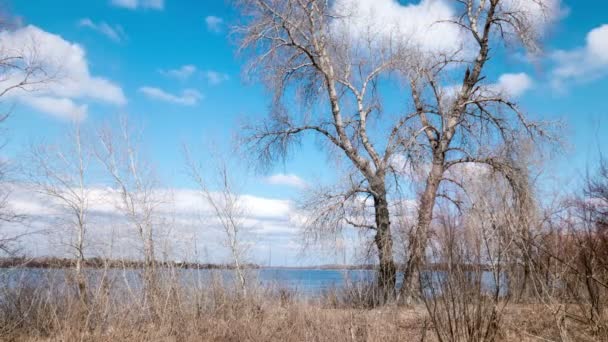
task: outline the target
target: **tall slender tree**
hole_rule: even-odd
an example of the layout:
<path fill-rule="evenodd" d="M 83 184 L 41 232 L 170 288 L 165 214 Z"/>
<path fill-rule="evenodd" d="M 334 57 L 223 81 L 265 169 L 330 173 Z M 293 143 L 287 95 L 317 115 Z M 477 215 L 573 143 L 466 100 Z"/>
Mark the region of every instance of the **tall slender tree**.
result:
<path fill-rule="evenodd" d="M 40 193 L 49 199 L 51 203 L 56 203 L 62 212 L 61 222 L 67 227 L 70 234 L 68 245 L 75 256 L 75 278 L 81 299 L 86 303 L 86 279 L 83 269 L 85 258 L 86 237 L 89 225 L 89 205 L 91 198 L 90 169 L 91 150 L 83 140 L 82 130 L 80 124 L 76 122 L 67 142 L 53 145 L 49 144 L 34 146 L 29 153 L 29 161 L 27 165 L 29 180 L 34 186 L 34 190 Z"/>
<path fill-rule="evenodd" d="M 99 143 L 95 153 L 97 157 L 113 184 L 111 193 L 109 197 L 115 199 L 115 205 L 118 210 L 125 218 L 136 234 L 141 244 L 144 260 L 144 274 L 145 294 L 148 299 L 156 288 L 156 276 L 155 265 L 156 261 L 155 246 L 156 229 L 160 222 L 159 209 L 165 200 L 164 196 L 158 188 L 158 182 L 151 167 L 141 155 L 138 136 L 129 125 L 127 119 L 123 118 L 120 122 L 120 127 L 117 131 L 109 128 L 100 129 L 98 133 Z"/>

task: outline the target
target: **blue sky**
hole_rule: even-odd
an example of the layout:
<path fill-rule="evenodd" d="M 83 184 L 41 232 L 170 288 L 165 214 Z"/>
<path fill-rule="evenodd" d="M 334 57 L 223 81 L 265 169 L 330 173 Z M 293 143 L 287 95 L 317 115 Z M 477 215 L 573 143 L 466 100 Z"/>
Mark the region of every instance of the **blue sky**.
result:
<path fill-rule="evenodd" d="M 128 115 L 134 123 L 145 130 L 146 148 L 153 153 L 153 158 L 165 183 L 169 186 L 183 187 L 191 185 L 182 174 L 181 144 L 186 143 L 206 149 L 210 142 L 228 147 L 236 130 L 245 118 L 254 120 L 267 114 L 269 97 L 260 86 L 242 81 L 243 58 L 237 57 L 235 40 L 229 37 L 230 26 L 235 20 L 235 12 L 226 1 L 163 1 L 161 8 L 132 8 L 119 6 L 109 1 L 65 1 L 59 6 L 43 0 L 15 1 L 9 7 L 14 15 L 21 17 L 23 25 L 34 25 L 47 32 L 59 35 L 68 42 L 80 45 L 86 52 L 86 58 L 91 74 L 108 79 L 121 88 L 128 102 L 124 105 L 114 106 L 94 101 L 90 103 L 86 121 L 101 122 L 115 119 L 117 115 Z M 11 147 L 17 150 L 33 138 L 47 138 L 52 141 L 55 136 L 61 135 L 69 121 L 55 118 L 20 105 L 10 123 L 12 142 Z M 308 167 L 312 163 L 322 165 L 326 159 L 313 148 L 305 148 L 285 166 L 279 164 L 276 173 L 296 173 L 299 177 L 311 179 L 320 176 L 316 169 Z M 144 87 L 153 87 L 178 96 L 189 89 L 199 93 L 196 103 L 187 105 L 149 98 L 140 90 Z M 254 176 L 246 183 L 248 191 L 258 195 L 285 196 L 292 193 L 287 187 L 259 185 L 263 176 Z M 118 40 L 101 32 L 97 27 L 106 24 L 119 33 Z M 184 67 L 196 70 L 179 76 L 171 71 L 181 71 Z M 83 25 L 84 20 L 92 23 L 96 28 Z"/>
<path fill-rule="evenodd" d="M 96 89 L 73 98 L 74 104 L 88 107 L 81 120 L 93 126 L 126 114 L 132 122 L 144 127 L 146 151 L 157 168 L 163 184 L 168 187 L 187 188 L 193 186 L 183 174 L 182 143 L 187 142 L 205 160 L 209 140 L 227 150 L 233 142 L 232 138 L 243 119 L 258 121 L 267 114 L 271 96 L 260 85 L 243 82 L 242 74 L 245 61 L 237 55 L 235 45 L 229 35 L 229 26 L 239 18 L 229 1 L 143 0 L 65 0 L 59 1 L 39 0 L 9 1 L 7 7 L 12 15 L 18 17 L 21 28 L 31 25 L 46 33 L 56 35 L 68 44 L 77 44 L 85 52 L 84 59 L 90 77 L 105 79 L 122 92 L 124 99 L 100 99 Z M 519 98 L 522 108 L 536 118 L 564 120 L 567 147 L 546 168 L 547 176 L 559 178 L 560 184 L 568 184 L 574 175 L 580 174 L 608 144 L 608 106 L 606 99 L 608 84 L 608 30 L 600 31 L 598 47 L 591 49 L 587 43 L 588 34 L 608 23 L 608 2 L 591 0 L 570 0 L 561 2 L 561 18 L 550 27 L 544 43 L 545 53 L 536 65 L 526 62 L 520 52 L 498 56 L 489 69 L 489 78 L 496 80 L 502 74 L 526 73 L 532 81 Z M 298 151 L 284 164 L 279 164 L 267 174 L 255 174 L 244 169 L 237 171 L 237 177 L 244 179 L 244 192 L 259 197 L 287 200 L 298 194 L 298 184 L 332 180 L 333 176 L 325 154 L 308 138 Z M 32 141 L 61 139 L 71 122 L 65 116 L 50 114 L 42 108 L 18 103 L 7 125 L 9 143 L 3 153 L 13 159 Z M 582 65 L 579 71 L 557 79 L 556 71 L 569 69 L 573 64 Z M 398 99 L 389 93 L 387 100 L 398 104 Z"/>

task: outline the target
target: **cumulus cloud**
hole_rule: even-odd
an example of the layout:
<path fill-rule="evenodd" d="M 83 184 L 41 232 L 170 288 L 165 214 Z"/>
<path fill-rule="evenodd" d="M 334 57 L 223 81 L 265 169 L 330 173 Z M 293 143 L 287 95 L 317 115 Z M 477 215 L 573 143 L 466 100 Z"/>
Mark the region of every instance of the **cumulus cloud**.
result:
<path fill-rule="evenodd" d="M 75 102 L 68 98 L 58 98 L 52 97 L 39 96 L 35 97 L 24 97 L 23 101 L 31 107 L 56 117 L 58 118 L 78 121 L 83 120 L 86 116 L 88 107 L 86 104 L 78 105 Z"/>
<path fill-rule="evenodd" d="M 195 89 L 185 89 L 178 95 L 167 92 L 159 88 L 146 86 L 139 88 L 139 92 L 140 92 L 149 98 L 181 105 L 192 106 L 197 104 L 203 97 L 201 93 Z"/>
<path fill-rule="evenodd" d="M 222 31 L 224 22 L 222 18 L 215 16 L 208 16 L 205 18 L 205 22 L 208 30 L 214 33 L 219 33 Z"/>
<path fill-rule="evenodd" d="M 496 84 L 491 86 L 496 90 L 512 98 L 516 98 L 522 96 L 524 93 L 532 88 L 534 83 L 530 76 L 525 73 L 518 73 L 514 74 L 504 74 L 500 76 Z"/>
<path fill-rule="evenodd" d="M 144 9 L 163 10 L 164 8 L 164 0 L 111 0 L 111 4 L 115 6 L 129 9 L 134 10 L 140 8 Z"/>
<path fill-rule="evenodd" d="M 265 182 L 272 185 L 286 186 L 290 187 L 299 188 L 301 189 L 306 187 L 307 183 L 303 179 L 296 175 L 292 174 L 286 174 L 278 173 L 280 174 L 275 174 L 265 178 Z"/>
<path fill-rule="evenodd" d="M 559 50 L 554 52 L 551 57 L 556 66 L 552 72 L 552 84 L 557 88 L 562 88 L 564 84 L 570 81 L 584 82 L 593 80 L 608 75 L 608 24 L 604 24 L 590 31 L 586 37 L 586 45 L 572 50 Z"/>
<path fill-rule="evenodd" d="M 195 75 L 197 75 L 197 77 L 201 77 L 205 80 L 211 85 L 218 85 L 229 80 L 230 79 L 229 75 L 218 71 L 212 70 L 205 70 L 199 71 L 197 67 L 191 64 L 187 64 L 175 69 L 159 70 L 159 73 L 167 77 L 176 79 L 181 81 L 185 81 L 191 78 Z"/>
<path fill-rule="evenodd" d="M 503 0 L 500 4 L 499 12 L 506 14 L 520 13 L 519 18 L 526 18 L 527 22 L 521 23 L 526 25 L 533 30 L 536 34 L 542 36 L 546 33 L 550 26 L 560 19 L 567 15 L 568 9 L 564 7 L 561 0 Z"/>
<path fill-rule="evenodd" d="M 188 79 L 192 76 L 197 72 L 197 70 L 196 66 L 192 65 L 184 65 L 176 69 L 161 70 L 159 71 L 162 75 L 184 81 Z"/>
<path fill-rule="evenodd" d="M 418 3 L 404 5 L 395 0 L 336 0 L 333 6 L 333 10 L 344 18 L 336 21 L 334 28 L 338 34 L 345 34 L 356 41 L 365 40 L 371 35 L 380 40 L 386 40 L 399 45 L 418 48 L 426 52 L 455 52 L 464 45 L 463 35 L 457 25 L 441 22 L 455 18 L 457 12 L 444 0 L 423 0 Z"/>
<path fill-rule="evenodd" d="M 126 39 L 126 35 L 122 26 L 118 25 L 111 25 L 103 21 L 97 23 L 93 22 L 90 18 L 84 18 L 78 21 L 78 26 L 88 28 L 101 34 L 116 42 L 120 42 Z"/>
<path fill-rule="evenodd" d="M 202 73 L 204 77 L 210 85 L 218 85 L 224 82 L 229 80 L 229 75 L 216 71 L 211 70 L 207 70 Z"/>
<path fill-rule="evenodd" d="M 32 106 L 36 109 L 56 116 L 68 118 L 83 118 L 86 114 L 86 106 L 76 104 L 76 100 L 95 100 L 115 105 L 124 105 L 127 101 L 121 88 L 114 83 L 104 78 L 91 75 L 89 69 L 85 51 L 80 45 L 65 40 L 60 36 L 47 32 L 35 26 L 30 25 L 13 31 L 5 31 L 0 34 L 0 44 L 6 54 L 23 56 L 25 63 L 38 66 L 46 72 L 32 76 L 29 80 L 33 85 L 12 91 L 6 95 L 22 103 Z M 0 89 L 6 89 L 20 82 L 25 75 L 21 72 L 14 72 L 0 80 Z"/>
<path fill-rule="evenodd" d="M 154 196 L 162 199 L 153 218 L 156 223 L 155 240 L 158 250 L 170 260 L 196 260 L 206 262 L 229 262 L 229 255 L 224 243 L 225 237 L 214 211 L 198 190 L 186 188 L 159 188 L 152 192 Z M 299 227 L 305 220 L 303 213 L 298 211 L 291 201 L 279 199 L 242 194 L 240 198 L 245 209 L 238 218 L 246 227 L 243 231 L 243 242 L 251 245 L 251 261 L 266 265 L 271 250 L 274 265 L 294 265 L 303 262 L 310 264 L 334 263 L 326 249 L 317 249 L 313 246 L 307 246 L 307 251 L 314 249 L 313 260 L 304 260 Z M 16 183 L 11 189 L 10 206 L 16 213 L 28 214 L 28 225 L 7 225 L 4 230 L 10 229 L 11 234 L 19 235 L 28 230 L 44 231 L 45 235 L 30 235 L 20 241 L 24 251 L 32 256 L 68 256 L 70 251 L 65 243 L 72 235 L 69 219 L 71 214 L 60 202 L 44 196 L 33 189 Z M 114 258 L 141 258 L 141 243 L 136 231 L 119 210 L 120 197 L 118 193 L 102 187 L 88 188 L 89 200 L 86 253 L 87 257 L 105 255 Z M 340 238 L 355 239 L 343 245 L 353 249 L 366 246 L 367 237 L 349 230 Z M 401 208 L 415 208 L 415 201 L 405 201 L 394 204 Z M 218 198 L 223 198 L 221 193 L 211 193 Z"/>
<path fill-rule="evenodd" d="M 515 99 L 524 95 L 528 91 L 534 87 L 534 81 L 527 73 L 507 73 L 499 76 L 495 83 L 487 84 L 482 87 L 481 86 L 479 91 L 481 95 L 488 97 L 499 95 L 507 99 Z M 443 99 L 448 106 L 453 101 L 454 101 L 457 94 L 461 89 L 461 85 L 448 85 L 443 88 Z"/>
<path fill-rule="evenodd" d="M 383 44 L 390 41 L 392 48 L 404 47 L 417 49 L 423 53 L 459 53 L 464 57 L 470 57 L 475 48 L 474 43 L 469 34 L 457 25 L 449 22 L 458 19 L 464 9 L 457 2 L 448 0 L 425 0 L 411 1 L 406 4 L 398 0 L 336 0 L 331 7 L 339 19 L 333 22 L 333 28 L 338 40 L 346 37 L 353 40 L 356 46 L 366 44 L 371 37 L 374 43 Z M 524 39 L 528 43 L 535 39 L 543 36 L 555 22 L 567 14 L 567 10 L 562 5 L 561 0 L 502 0 L 496 14 L 502 18 L 511 18 L 515 13 L 518 21 L 527 28 Z M 507 31 L 514 31 L 506 25 L 502 28 Z"/>
<path fill-rule="evenodd" d="M 192 250 L 194 243 L 198 242 L 198 246 L 208 246 L 211 258 L 218 262 L 222 262 L 224 236 L 220 224 L 212 208 L 196 189 L 160 189 L 156 190 L 153 194 L 164 199 L 157 209 L 157 216 L 163 224 L 159 225 L 156 238 L 159 246 L 172 246 L 176 249 L 168 255 L 173 258 L 183 258 L 185 253 Z M 94 187 L 88 189 L 89 197 L 89 215 L 87 255 L 92 256 L 103 253 L 111 248 L 113 257 L 138 257 L 138 236 L 118 209 L 120 200 L 119 194 L 103 188 Z M 44 196 L 27 187 L 16 184 L 11 190 L 10 205 L 11 209 L 21 214 L 27 214 L 30 220 L 29 225 L 47 231 L 45 236 L 32 236 L 24 251 L 41 255 L 62 255 L 67 253 L 66 249 L 53 246 L 51 241 L 70 238 L 70 227 L 64 224 L 70 214 L 60 202 Z M 265 246 L 279 240 L 284 244 L 297 237 L 298 228 L 291 217 L 295 210 L 291 201 L 248 195 L 241 195 L 242 205 L 246 209 L 240 218 L 247 228 L 244 237 Z M 14 227 L 13 231 L 17 234 L 27 227 Z M 274 247 L 277 254 L 281 245 Z M 212 195 L 221 198 L 221 194 L 212 193 Z M 263 250 L 262 256 L 266 256 L 267 252 Z"/>

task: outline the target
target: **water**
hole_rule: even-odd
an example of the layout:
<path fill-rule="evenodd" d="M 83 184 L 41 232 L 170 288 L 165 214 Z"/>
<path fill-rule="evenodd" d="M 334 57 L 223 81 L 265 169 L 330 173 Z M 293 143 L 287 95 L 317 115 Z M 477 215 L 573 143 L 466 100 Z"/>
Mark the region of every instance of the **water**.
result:
<path fill-rule="evenodd" d="M 308 269 L 263 269 L 258 271 L 257 276 L 258 281 L 261 285 L 280 286 L 308 295 L 316 295 L 333 288 L 339 288 L 344 286 L 347 281 L 351 283 L 367 282 L 375 280 L 375 272 L 370 270 L 330 270 Z"/>
<path fill-rule="evenodd" d="M 353 284 L 371 282 L 375 279 L 376 273 L 372 270 L 348 270 L 264 268 L 264 269 L 247 270 L 247 277 L 250 284 L 255 284 L 265 288 L 286 289 L 307 297 L 314 297 L 320 295 L 329 290 L 343 287 L 347 284 Z M 0 269 L 0 282 L 9 287 L 22 287 L 26 284 L 33 285 L 43 284 L 57 286 L 65 283 L 73 273 L 71 269 L 44 269 L 22 268 L 20 269 Z M 167 277 L 180 281 L 182 285 L 203 287 L 208 285 L 211 280 L 219 280 L 225 285 L 234 284 L 234 271 L 230 270 L 187 269 L 169 270 L 164 269 L 160 271 L 160 276 Z M 98 284 L 103 276 L 115 284 L 127 284 L 132 290 L 141 287 L 142 272 L 138 269 L 111 269 L 106 272 L 100 269 L 87 269 L 86 273 L 89 284 Z M 445 277 L 444 272 L 436 271 L 426 274 L 426 279 L 432 279 L 433 287 L 438 287 L 439 282 Z M 493 288 L 494 282 L 492 274 L 487 271 L 482 276 L 482 285 L 490 290 Z M 403 277 L 401 273 L 397 275 L 397 286 L 399 287 Z M 506 289 L 506 281 L 502 279 L 501 290 L 502 294 Z"/>
<path fill-rule="evenodd" d="M 320 294 L 329 289 L 342 287 L 347 281 L 354 282 L 372 281 L 375 277 L 374 271 L 368 270 L 337 270 L 264 268 L 246 271 L 247 278 L 250 283 L 266 287 L 287 289 L 307 295 L 315 295 Z M 34 285 L 45 284 L 60 284 L 70 278 L 73 273 L 71 269 L 54 269 L 20 268 L 18 269 L 0 269 L 0 282 L 9 287 L 17 287 L 26 284 Z M 204 285 L 213 279 L 218 280 L 227 285 L 234 283 L 234 270 L 182 269 L 177 270 L 160 270 L 159 273 L 164 277 L 169 276 L 179 281 L 184 285 Z M 142 270 L 136 269 L 110 269 L 106 271 L 99 269 L 86 269 L 86 275 L 89 283 L 94 284 L 99 282 L 103 276 L 115 283 L 127 283 L 130 287 L 137 288 L 141 286 Z"/>

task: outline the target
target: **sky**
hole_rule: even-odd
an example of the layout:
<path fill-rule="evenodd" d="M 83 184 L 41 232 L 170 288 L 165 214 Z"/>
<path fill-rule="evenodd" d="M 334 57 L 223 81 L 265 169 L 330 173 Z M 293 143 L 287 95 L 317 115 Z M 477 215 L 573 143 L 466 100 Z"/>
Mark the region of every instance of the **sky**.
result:
<path fill-rule="evenodd" d="M 191 201 L 194 185 L 185 174 L 181 145 L 188 144 L 193 154 L 204 161 L 210 160 L 210 145 L 220 151 L 230 151 L 235 143 L 233 138 L 244 121 L 258 122 L 268 114 L 271 96 L 260 84 L 246 80 L 243 74 L 247 60 L 239 53 L 230 27 L 240 19 L 229 1 L 159 0 L 26 0 L 8 0 L 4 7 L 14 19 L 15 27 L 0 38 L 1 44 L 19 44 L 34 36 L 41 43 L 38 53 L 62 63 L 61 73 L 68 76 L 55 89 L 10 97 L 3 103 L 12 105 L 11 116 L 5 125 L 8 142 L 2 152 L 7 159 L 17 160 L 31 143 L 60 141 L 75 119 L 94 128 L 123 115 L 143 129 L 143 144 L 164 188 L 173 189 L 184 202 Z M 608 145 L 608 106 L 605 95 L 608 83 L 608 2 L 591 0 L 548 0 L 557 10 L 544 28 L 543 52 L 533 64 L 518 50 L 495 57 L 488 70 L 490 79 L 513 92 L 522 108 L 534 118 L 562 121 L 564 146 L 545 167 L 547 182 L 563 188 L 573 187 L 574 182 Z M 302 258 L 296 247 L 297 230 L 290 215 L 293 210 L 293 202 L 307 185 L 332 181 L 335 175 L 326 155 L 312 139 L 308 139 L 283 163 L 278 163 L 264 173 L 256 172 L 243 164 L 233 172 L 253 209 L 250 218 L 256 227 L 256 235 L 261 242 L 253 252 L 255 261 L 263 262 L 272 255 L 273 264 L 290 265 L 320 261 Z M 451 11 L 453 1 L 447 0 L 361 0 L 360 4 L 382 18 L 380 24 L 389 19 L 406 21 L 415 18 L 423 23 Z M 430 44 L 459 38 L 448 31 L 441 31 L 429 39 L 420 39 Z M 188 227 L 188 233 L 181 231 L 171 233 L 184 240 L 196 231 L 197 227 Z M 199 245 L 216 248 L 209 237 L 199 239 Z M 399 103 L 398 94 L 389 93 L 386 100 Z M 335 255 L 321 260 L 330 263 L 336 259 Z M 22 194 L 22 204 L 33 200 Z M 41 248 L 42 255 L 52 248 Z M 339 0 L 346 5 L 353 0 Z"/>

